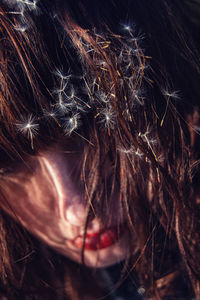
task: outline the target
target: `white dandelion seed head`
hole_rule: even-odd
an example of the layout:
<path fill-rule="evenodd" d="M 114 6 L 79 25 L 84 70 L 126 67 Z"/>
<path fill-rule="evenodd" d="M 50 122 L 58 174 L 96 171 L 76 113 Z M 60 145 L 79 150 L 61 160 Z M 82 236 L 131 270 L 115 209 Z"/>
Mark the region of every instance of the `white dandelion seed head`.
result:
<path fill-rule="evenodd" d="M 118 147 L 117 150 L 122 153 L 127 154 L 133 154 L 134 150 L 133 146 L 131 146 L 131 147 L 127 149 L 127 148 L 122 147 Z"/>
<path fill-rule="evenodd" d="M 145 37 L 144 33 L 140 32 L 138 32 L 135 36 L 130 38 L 129 41 L 130 42 L 137 42 L 138 43 L 144 39 Z"/>
<path fill-rule="evenodd" d="M 39 0 L 16 0 L 17 4 L 19 4 L 19 5 L 29 9 L 30 10 L 36 10 L 38 8 L 37 5 L 37 4 Z"/>
<path fill-rule="evenodd" d="M 75 130 L 79 128 L 80 124 L 80 114 L 78 113 L 74 114 L 72 116 L 68 117 L 65 118 L 62 127 L 63 125 L 64 133 L 67 135 L 71 135 L 71 133 Z"/>
<path fill-rule="evenodd" d="M 21 117 L 21 120 L 16 123 L 16 126 L 19 132 L 23 134 L 25 136 L 31 139 L 32 140 L 38 133 L 39 128 L 39 124 L 38 124 L 36 119 L 33 115 L 29 115 L 26 117 Z"/>
<path fill-rule="evenodd" d="M 67 81 L 72 77 L 71 73 L 70 75 L 68 71 L 68 74 L 65 74 L 61 69 L 57 69 L 53 72 L 55 75 L 55 76 L 62 80 L 67 80 Z"/>
<path fill-rule="evenodd" d="M 25 20 L 25 15 L 24 17 L 25 10 L 24 6 L 20 5 L 16 5 L 16 1 L 15 3 L 15 4 L 14 8 L 12 5 L 12 11 L 8 11 L 7 14 L 18 16 L 19 16 L 22 22 Z"/>
<path fill-rule="evenodd" d="M 144 90 L 140 89 L 136 90 L 133 91 L 134 99 L 136 102 L 138 104 L 143 106 L 144 104 L 144 98 L 145 100 L 144 94 L 145 96 Z"/>
<path fill-rule="evenodd" d="M 105 128 L 109 129 L 113 129 L 115 125 L 116 121 L 115 119 L 115 115 L 113 111 L 112 112 L 111 108 L 107 108 L 103 109 L 100 113 L 100 120 L 101 118 L 100 123 L 102 123 L 105 127 Z"/>
<path fill-rule="evenodd" d="M 139 157 L 140 158 L 141 158 L 145 155 L 138 149 L 135 151 L 134 152 L 135 156 Z"/>
<path fill-rule="evenodd" d="M 27 30 L 28 26 L 25 24 L 21 24 L 23 25 L 15 25 L 14 28 L 16 30 L 23 33 Z"/>
<path fill-rule="evenodd" d="M 145 132 L 143 133 L 141 133 L 141 132 L 137 135 L 142 138 L 143 141 L 149 145 L 152 145 L 150 146 L 157 144 L 158 142 L 158 140 L 154 137 L 152 137 L 152 128 L 149 127 L 151 126 L 147 126 L 147 128 Z"/>
<path fill-rule="evenodd" d="M 163 154 L 159 154 L 161 155 L 158 155 L 157 159 L 160 164 L 162 164 L 165 160 L 165 158 Z"/>
<path fill-rule="evenodd" d="M 179 99 L 180 99 L 179 91 L 170 91 L 167 89 L 162 89 L 161 91 L 163 95 L 164 96 L 168 98 Z"/>
<path fill-rule="evenodd" d="M 66 87 L 67 89 L 68 81 L 64 82 L 62 82 L 64 83 L 59 86 L 61 87 L 56 88 L 51 92 L 54 94 L 60 94 L 65 93 Z"/>
<path fill-rule="evenodd" d="M 128 32 L 132 37 L 132 35 L 135 31 L 136 26 L 135 25 L 134 23 L 130 24 L 132 23 L 129 23 L 125 24 L 121 24 L 122 30 Z"/>
<path fill-rule="evenodd" d="M 23 33 L 27 30 L 28 26 L 30 26 L 28 19 L 26 17 L 26 12 L 28 11 L 32 11 L 36 14 L 40 12 L 39 8 L 37 5 L 37 4 L 39 0 L 4 0 L 6 1 L 2 0 L 10 7 L 11 11 L 6 12 L 11 15 L 14 15 L 19 17 L 19 22 L 20 20 L 21 24 L 19 23 L 18 25 L 14 26 L 15 30 L 19 31 Z"/>
<path fill-rule="evenodd" d="M 128 154 L 130 155 L 134 154 L 133 155 L 141 159 L 144 155 L 138 148 L 135 148 L 132 144 L 129 148 L 119 147 L 117 150 L 122 153 L 128 155 Z"/>
<path fill-rule="evenodd" d="M 85 90 L 85 86 L 83 89 L 76 90 L 74 85 L 71 85 L 69 89 L 63 94 L 64 96 L 64 102 L 67 108 L 72 111 L 79 111 L 86 112 L 84 111 L 88 109 L 86 108 L 90 108 L 90 105 L 87 103 L 89 98 L 85 99 L 85 93 L 87 94 Z M 80 93 L 81 91 L 81 95 Z"/>
<path fill-rule="evenodd" d="M 146 131 L 142 132 L 144 133 L 140 132 L 139 132 L 138 136 L 142 138 L 149 138 L 150 134 L 151 136 L 151 131 L 152 131 L 151 127 L 149 125 L 146 127 Z"/>
<path fill-rule="evenodd" d="M 129 25 L 124 25 L 123 29 L 129 31 L 131 31 L 131 26 Z"/>
<path fill-rule="evenodd" d="M 70 101 L 74 99 L 76 96 L 76 94 L 74 86 L 71 86 L 68 92 L 67 94 L 66 92 L 66 99 Z"/>
<path fill-rule="evenodd" d="M 59 87 L 58 87 L 53 90 L 53 94 L 56 94 L 57 100 L 55 105 L 54 105 L 57 112 L 61 115 L 77 110 L 81 110 L 81 106 L 80 103 L 84 103 L 84 101 L 78 97 L 74 85 L 70 84 L 70 78 L 73 76 L 70 74 L 64 74 L 62 70 L 58 69 L 57 68 L 54 72 L 54 73 L 59 80 Z"/>
<path fill-rule="evenodd" d="M 43 112 L 43 116 L 46 118 L 54 118 L 55 119 L 57 115 L 56 112 L 56 110 L 54 109 L 50 110 L 44 109 Z"/>
<path fill-rule="evenodd" d="M 19 14 L 21 18 L 21 20 L 25 20 L 25 10 L 24 6 L 21 6 L 20 9 Z"/>
<path fill-rule="evenodd" d="M 54 106 L 55 111 L 57 115 L 61 115 L 61 116 L 65 114 L 70 112 L 72 110 L 73 106 L 73 104 L 70 104 L 66 102 L 63 99 L 62 101 L 58 101 Z"/>

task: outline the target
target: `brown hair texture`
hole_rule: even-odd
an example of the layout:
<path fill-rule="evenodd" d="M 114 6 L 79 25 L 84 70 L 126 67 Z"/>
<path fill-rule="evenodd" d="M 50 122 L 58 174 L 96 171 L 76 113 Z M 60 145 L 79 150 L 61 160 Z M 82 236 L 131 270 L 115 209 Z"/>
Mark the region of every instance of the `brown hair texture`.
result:
<path fill-rule="evenodd" d="M 49 147 L 58 140 L 83 146 L 81 176 L 87 191 L 88 220 L 93 210 L 105 222 L 109 223 L 109 215 L 112 211 L 112 205 L 109 201 L 110 196 L 118 187 L 121 207 L 126 211 L 130 240 L 130 245 L 121 280 L 134 270 L 138 286 L 144 286 L 146 299 L 200 299 L 200 261 L 199 156 L 199 87 L 200 71 L 198 31 L 188 17 L 187 1 L 169 0 L 98 1 L 84 0 L 28 1 L 6 0 L 0 4 L 0 185 L 0 294 L 3 299 L 100 299 L 103 295 L 100 284 L 91 269 L 84 267 L 84 248 L 82 267 L 56 253 L 30 234 L 16 220 L 15 212 L 10 212 L 4 192 L 7 185 L 7 177 L 42 149 Z M 108 156 L 112 164 L 113 171 L 108 187 L 105 182 L 102 167 Z M 27 130 L 27 122 L 32 125 Z"/>

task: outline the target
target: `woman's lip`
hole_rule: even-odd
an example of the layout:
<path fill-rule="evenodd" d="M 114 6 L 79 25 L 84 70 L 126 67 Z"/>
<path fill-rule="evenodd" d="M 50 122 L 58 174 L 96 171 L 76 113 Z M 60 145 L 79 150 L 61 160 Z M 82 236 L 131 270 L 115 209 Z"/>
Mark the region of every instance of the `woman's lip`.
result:
<path fill-rule="evenodd" d="M 94 251 L 99 249 L 103 249 L 111 246 L 117 242 L 123 233 L 124 231 L 124 226 L 120 226 L 120 230 L 119 227 L 114 227 L 102 230 L 99 232 L 90 233 L 86 233 L 85 242 L 84 240 L 84 236 L 82 235 L 77 236 L 72 242 L 75 245 L 79 248 L 82 248 L 84 245 L 84 249 L 88 250 L 92 250 Z"/>

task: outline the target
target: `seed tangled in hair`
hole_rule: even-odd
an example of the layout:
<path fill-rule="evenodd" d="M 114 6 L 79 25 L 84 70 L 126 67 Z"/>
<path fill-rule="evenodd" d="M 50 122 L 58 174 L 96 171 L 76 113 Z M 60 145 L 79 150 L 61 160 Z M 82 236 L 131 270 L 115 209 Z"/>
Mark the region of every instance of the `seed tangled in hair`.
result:
<path fill-rule="evenodd" d="M 116 121 L 115 120 L 115 115 L 113 111 L 112 112 L 111 108 L 106 108 L 101 111 L 100 111 L 99 115 L 100 119 L 99 123 L 102 123 L 103 124 L 105 128 L 109 129 L 113 129 Z"/>
<path fill-rule="evenodd" d="M 33 115 L 29 115 L 25 117 L 23 116 L 22 115 L 21 120 L 16 123 L 16 126 L 20 133 L 21 133 L 25 136 L 31 140 L 31 146 L 33 149 L 33 141 L 34 137 L 38 134 L 39 126 L 36 119 Z"/>
<path fill-rule="evenodd" d="M 66 135 L 71 135 L 73 131 L 75 131 L 80 125 L 80 115 L 81 114 L 77 113 L 75 114 L 70 117 L 66 117 L 64 120 L 64 121 L 62 125 L 64 130 L 64 132 Z"/>
<path fill-rule="evenodd" d="M 30 22 L 28 18 L 28 12 L 32 12 L 35 14 L 36 14 L 40 11 L 38 5 L 36 4 L 40 1 L 38 0 L 3 0 L 11 9 L 11 10 L 6 12 L 6 14 L 11 15 L 12 15 L 15 17 L 13 26 L 15 30 L 20 32 L 21 34 L 25 33 L 30 26 Z"/>
<path fill-rule="evenodd" d="M 15 6 L 18 8 L 27 8 L 31 10 L 33 10 L 37 9 L 37 2 L 40 0 L 8 0 L 7 3 L 8 5 L 12 7 Z"/>
<path fill-rule="evenodd" d="M 180 100 L 180 96 L 178 91 L 171 91 L 167 89 L 162 89 L 162 92 L 163 96 L 167 97 L 165 98 L 170 98 L 178 100 L 179 98 Z"/>

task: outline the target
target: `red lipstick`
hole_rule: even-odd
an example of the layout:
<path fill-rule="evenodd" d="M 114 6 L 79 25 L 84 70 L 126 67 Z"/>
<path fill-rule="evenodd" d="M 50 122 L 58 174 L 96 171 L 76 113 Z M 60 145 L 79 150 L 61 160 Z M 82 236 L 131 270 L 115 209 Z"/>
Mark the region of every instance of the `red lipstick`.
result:
<path fill-rule="evenodd" d="M 84 243 L 84 245 L 85 249 L 89 250 L 93 250 L 103 249 L 111 246 L 118 241 L 122 234 L 124 230 L 120 228 L 120 231 L 118 227 L 115 227 L 111 228 L 105 229 L 99 232 L 90 233 L 86 233 L 85 241 L 85 245 L 84 242 L 84 236 L 82 235 L 80 235 L 74 239 L 73 243 L 79 248 L 82 248 Z"/>

